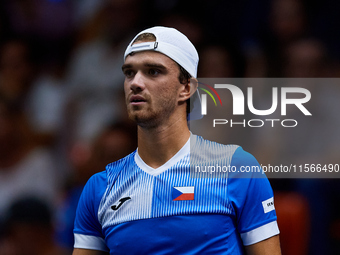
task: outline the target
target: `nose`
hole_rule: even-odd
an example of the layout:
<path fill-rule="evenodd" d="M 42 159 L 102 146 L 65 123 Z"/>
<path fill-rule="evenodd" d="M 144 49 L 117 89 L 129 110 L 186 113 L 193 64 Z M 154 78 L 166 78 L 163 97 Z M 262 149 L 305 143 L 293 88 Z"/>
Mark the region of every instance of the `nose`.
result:
<path fill-rule="evenodd" d="M 145 88 L 144 78 L 141 72 L 137 72 L 134 76 L 132 80 L 131 79 L 130 88 L 131 90 L 136 93 L 137 92 L 143 91 Z"/>

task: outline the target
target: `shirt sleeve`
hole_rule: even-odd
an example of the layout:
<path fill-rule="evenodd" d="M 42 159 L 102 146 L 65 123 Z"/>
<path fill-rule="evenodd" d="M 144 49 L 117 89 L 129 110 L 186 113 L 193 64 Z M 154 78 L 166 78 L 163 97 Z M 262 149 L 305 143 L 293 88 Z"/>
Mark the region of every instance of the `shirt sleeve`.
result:
<path fill-rule="evenodd" d="M 231 164 L 238 169 L 237 173 L 229 177 L 230 185 L 235 188 L 229 189 L 233 199 L 232 203 L 236 213 L 236 221 L 237 229 L 245 246 L 253 244 L 262 241 L 278 234 L 279 232 L 274 204 L 274 198 L 272 189 L 268 179 L 262 171 L 260 166 L 256 159 L 250 154 L 246 152 L 242 148 L 238 148 L 235 152 Z"/>
<path fill-rule="evenodd" d="M 93 250 L 108 251 L 102 231 L 101 225 L 98 219 L 98 210 L 101 199 L 105 191 L 107 184 L 106 172 L 102 172 L 96 174 L 91 177 L 87 183 L 84 188 L 78 204 L 74 226 L 74 237 L 75 241 L 74 248 L 91 249 Z"/>

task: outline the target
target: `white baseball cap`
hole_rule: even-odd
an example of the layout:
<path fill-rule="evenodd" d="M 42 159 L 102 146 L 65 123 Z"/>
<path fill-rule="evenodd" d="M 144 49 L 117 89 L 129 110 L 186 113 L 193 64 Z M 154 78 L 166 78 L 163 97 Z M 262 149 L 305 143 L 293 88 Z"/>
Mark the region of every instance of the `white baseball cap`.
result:
<path fill-rule="evenodd" d="M 130 43 L 127 48 L 124 55 L 124 61 L 127 56 L 133 52 L 146 51 L 156 51 L 162 53 L 167 56 L 173 60 L 185 69 L 192 77 L 197 78 L 197 70 L 199 58 L 196 48 L 194 46 L 186 36 L 177 30 L 173 28 L 164 27 L 160 26 L 156 26 L 142 31 L 135 36 Z M 189 113 L 188 120 L 195 120 L 200 119 L 203 117 L 201 113 L 201 104 L 198 90 L 197 88 L 195 92 L 190 98 L 194 100 L 191 103 L 191 112 Z M 145 33 L 149 33 L 153 34 L 156 38 L 156 42 L 144 42 L 136 44 L 133 44 L 136 38 L 140 35 Z"/>

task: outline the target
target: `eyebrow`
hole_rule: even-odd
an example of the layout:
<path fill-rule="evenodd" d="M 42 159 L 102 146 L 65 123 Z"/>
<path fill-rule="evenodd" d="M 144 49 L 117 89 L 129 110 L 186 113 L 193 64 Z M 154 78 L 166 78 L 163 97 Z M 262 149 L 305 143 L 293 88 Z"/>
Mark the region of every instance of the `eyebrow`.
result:
<path fill-rule="evenodd" d="M 144 65 L 145 67 L 154 68 L 165 70 L 167 69 L 164 65 L 155 63 L 145 63 Z M 129 64 L 123 64 L 122 67 L 123 72 L 126 69 L 133 68 L 133 65 Z"/>
<path fill-rule="evenodd" d="M 164 65 L 160 64 L 152 63 L 146 63 L 144 66 L 153 68 L 162 69 L 164 70 L 167 69 Z"/>
<path fill-rule="evenodd" d="M 130 64 L 123 64 L 122 67 L 123 72 L 125 69 L 132 68 L 132 65 Z"/>

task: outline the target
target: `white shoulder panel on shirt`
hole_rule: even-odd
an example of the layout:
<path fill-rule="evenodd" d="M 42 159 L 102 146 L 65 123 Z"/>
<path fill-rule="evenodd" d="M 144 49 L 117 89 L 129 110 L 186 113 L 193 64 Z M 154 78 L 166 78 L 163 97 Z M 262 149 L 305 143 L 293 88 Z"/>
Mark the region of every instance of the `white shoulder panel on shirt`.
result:
<path fill-rule="evenodd" d="M 278 228 L 277 221 L 274 221 L 264 225 L 245 233 L 241 233 L 241 238 L 245 246 L 251 245 L 269 238 L 276 235 L 280 233 L 279 229 Z"/>
<path fill-rule="evenodd" d="M 75 240 L 74 248 L 87 249 L 94 250 L 107 251 L 108 253 L 109 249 L 107 247 L 104 239 L 100 237 L 87 235 L 80 234 L 76 234 L 75 232 L 74 236 Z"/>

